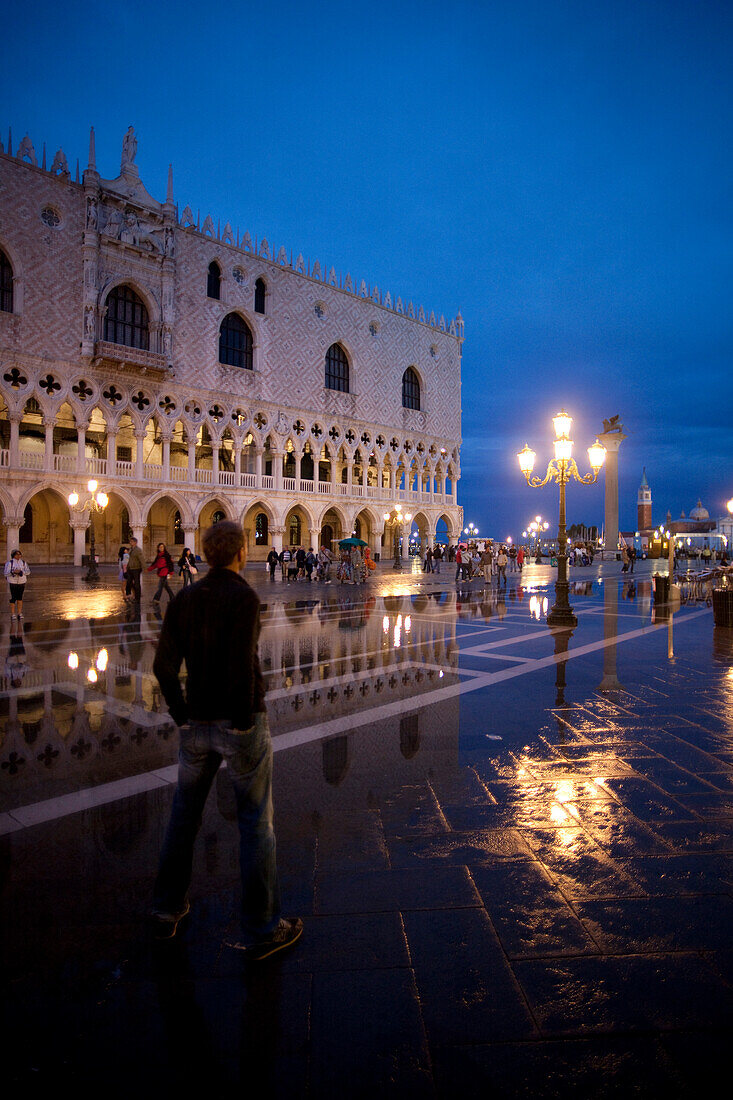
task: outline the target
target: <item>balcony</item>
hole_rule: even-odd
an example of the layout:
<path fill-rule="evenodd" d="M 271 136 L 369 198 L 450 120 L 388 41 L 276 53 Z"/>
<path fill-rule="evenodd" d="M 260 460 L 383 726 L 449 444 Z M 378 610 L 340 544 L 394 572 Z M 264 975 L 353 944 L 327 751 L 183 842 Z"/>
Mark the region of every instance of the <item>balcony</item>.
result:
<path fill-rule="evenodd" d="M 94 355 L 94 366 L 105 367 L 116 369 L 136 371 L 160 378 L 167 376 L 169 372 L 169 367 L 164 356 L 150 351 L 104 341 L 96 341 Z"/>

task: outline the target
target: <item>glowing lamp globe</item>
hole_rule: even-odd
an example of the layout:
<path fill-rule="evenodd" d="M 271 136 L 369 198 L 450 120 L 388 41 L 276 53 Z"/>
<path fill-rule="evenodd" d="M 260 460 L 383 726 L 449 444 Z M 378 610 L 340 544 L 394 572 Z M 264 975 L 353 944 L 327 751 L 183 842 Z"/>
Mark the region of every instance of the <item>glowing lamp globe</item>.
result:
<path fill-rule="evenodd" d="M 606 449 L 597 439 L 594 444 L 588 448 L 588 454 L 591 467 L 594 471 L 600 470 L 604 463 L 606 455 Z"/>
<path fill-rule="evenodd" d="M 572 418 L 563 410 L 553 418 L 555 433 L 558 439 L 565 439 L 569 438 L 572 422 Z"/>
<path fill-rule="evenodd" d="M 572 456 L 572 451 L 573 441 L 563 436 L 554 441 L 555 457 L 557 461 L 569 461 Z"/>
<path fill-rule="evenodd" d="M 527 475 L 531 474 L 535 463 L 536 453 L 526 444 L 523 450 L 517 454 L 521 472 Z"/>

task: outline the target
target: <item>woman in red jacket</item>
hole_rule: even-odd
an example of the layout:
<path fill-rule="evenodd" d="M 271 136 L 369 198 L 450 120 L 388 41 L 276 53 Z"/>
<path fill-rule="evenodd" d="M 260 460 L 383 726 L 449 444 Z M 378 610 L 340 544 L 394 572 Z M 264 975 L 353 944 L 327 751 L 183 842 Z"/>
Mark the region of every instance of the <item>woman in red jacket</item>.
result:
<path fill-rule="evenodd" d="M 174 595 L 168 583 L 168 576 L 173 573 L 173 561 L 164 543 L 158 543 L 157 552 L 155 561 L 148 567 L 148 571 L 156 571 L 159 579 L 158 587 L 155 595 L 152 602 L 160 602 L 163 590 L 167 591 L 170 599 Z"/>

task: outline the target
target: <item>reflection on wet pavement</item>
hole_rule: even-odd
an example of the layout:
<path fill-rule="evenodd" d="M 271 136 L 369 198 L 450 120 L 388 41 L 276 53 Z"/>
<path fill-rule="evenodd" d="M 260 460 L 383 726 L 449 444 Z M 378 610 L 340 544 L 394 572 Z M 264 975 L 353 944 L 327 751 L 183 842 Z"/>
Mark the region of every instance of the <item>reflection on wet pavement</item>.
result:
<path fill-rule="evenodd" d="M 492 1089 L 499 1095 L 522 1095 L 521 1080 L 538 1095 L 578 1094 L 604 1065 L 608 1094 L 631 1078 L 652 1093 L 699 1088 L 694 1052 L 705 1046 L 710 1073 L 717 1063 L 706 1042 L 733 1021 L 733 631 L 715 627 L 704 602 L 677 609 L 655 606 L 650 575 L 628 579 L 587 571 L 571 588 L 578 628 L 549 632 L 545 619 L 552 595 L 543 574 L 510 577 L 507 589 L 451 584 L 453 578 L 381 573 L 369 589 L 316 585 L 281 586 L 249 574 L 263 601 L 261 654 L 276 752 L 275 801 L 283 889 L 289 907 L 308 918 L 302 946 L 276 969 L 277 981 L 255 986 L 221 949 L 237 891 L 236 830 L 232 789 L 222 772 L 203 820 L 189 928 L 168 960 L 167 991 L 186 998 L 208 1037 L 191 1071 L 230 1084 L 244 1081 L 252 1050 L 261 1053 L 274 1095 L 446 1094 Z M 14 1006 L 10 1032 L 19 1045 L 17 1080 L 48 1079 L 87 1028 L 87 1005 L 97 1004 L 93 1051 L 70 1055 L 77 1080 L 101 1081 L 122 1029 L 130 1058 L 113 1055 L 121 1081 L 136 1083 L 136 1065 L 147 1064 L 146 1089 L 169 1080 L 179 1047 L 161 1036 L 171 1022 L 168 998 L 152 1004 L 142 991 L 157 970 L 140 931 L 175 776 L 176 734 L 150 670 L 161 618 L 122 607 L 114 584 L 93 591 L 51 575 L 33 580 L 24 628 L 0 626 L 0 774 L 5 950 Z M 71 959 L 78 979 L 77 1012 L 58 1014 Z M 144 1019 L 147 1030 L 121 1023 L 122 1005 Z M 43 975 L 58 974 L 52 996 Z"/>

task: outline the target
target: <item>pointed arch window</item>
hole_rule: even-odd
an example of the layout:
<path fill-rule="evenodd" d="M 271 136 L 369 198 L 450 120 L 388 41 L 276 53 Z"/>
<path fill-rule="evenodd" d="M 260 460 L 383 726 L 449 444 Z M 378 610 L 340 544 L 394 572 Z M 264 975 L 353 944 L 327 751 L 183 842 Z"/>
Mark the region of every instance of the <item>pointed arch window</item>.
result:
<path fill-rule="evenodd" d="M 218 264 L 214 260 L 209 264 L 207 278 L 207 297 L 218 300 L 220 300 L 221 294 L 221 270 Z"/>
<path fill-rule="evenodd" d="M 252 334 L 246 322 L 236 313 L 227 315 L 222 322 L 220 330 L 219 345 L 219 361 L 224 364 L 249 370 L 253 370 L 253 343 Z"/>
<path fill-rule="evenodd" d="M 255 312 L 262 314 L 265 314 L 266 285 L 262 278 L 258 278 L 255 283 L 254 308 Z"/>
<path fill-rule="evenodd" d="M 403 374 L 402 383 L 402 406 L 407 409 L 420 410 L 420 383 L 417 374 L 412 367 L 408 367 Z"/>
<path fill-rule="evenodd" d="M 113 288 L 107 298 L 104 333 L 104 341 L 145 350 L 149 349 L 149 319 L 146 307 L 142 300 L 129 285 L 123 285 Z"/>
<path fill-rule="evenodd" d="M 255 524 L 255 544 L 259 546 L 263 546 L 268 544 L 268 516 L 261 512 L 256 515 Z"/>
<path fill-rule="evenodd" d="M 349 393 L 349 363 L 345 352 L 340 344 L 333 344 L 327 351 L 325 359 L 325 388 Z"/>
<path fill-rule="evenodd" d="M 13 271 L 12 266 L 4 251 L 0 250 L 0 310 L 6 312 L 13 312 Z"/>

